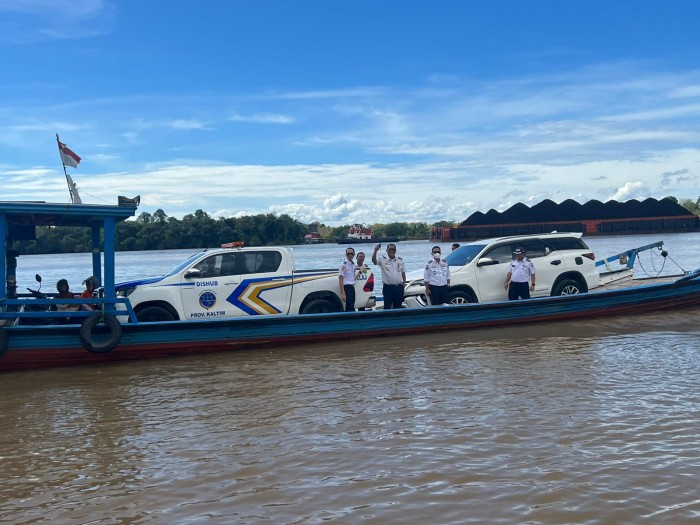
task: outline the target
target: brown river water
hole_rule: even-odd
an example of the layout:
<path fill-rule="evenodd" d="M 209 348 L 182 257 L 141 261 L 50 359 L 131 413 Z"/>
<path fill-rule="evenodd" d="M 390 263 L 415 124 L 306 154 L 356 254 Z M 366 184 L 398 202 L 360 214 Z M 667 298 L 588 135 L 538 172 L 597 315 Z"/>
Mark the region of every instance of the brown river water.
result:
<path fill-rule="evenodd" d="M 300 524 L 304 523 L 429 524 L 564 524 L 700 523 L 700 307 L 682 311 L 597 320 L 346 342 L 58 369 L 0 374 L 0 523 L 23 524 Z M 699 235 L 676 236 L 682 262 L 689 259 Z M 625 247 L 640 243 L 624 238 Z M 425 242 L 416 249 L 429 254 Z M 409 243 L 399 248 L 410 253 Z"/>

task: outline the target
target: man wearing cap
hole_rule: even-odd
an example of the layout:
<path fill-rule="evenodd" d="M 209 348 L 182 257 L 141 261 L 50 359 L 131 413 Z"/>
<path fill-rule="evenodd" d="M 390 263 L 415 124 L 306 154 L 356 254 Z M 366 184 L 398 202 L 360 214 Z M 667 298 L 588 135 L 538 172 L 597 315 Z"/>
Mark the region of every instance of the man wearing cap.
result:
<path fill-rule="evenodd" d="M 531 261 L 525 257 L 525 250 L 522 248 L 517 248 L 514 252 L 516 259 L 512 261 L 507 274 L 505 282 L 505 289 L 508 290 L 508 300 L 526 299 L 530 299 L 530 291 L 534 291 L 535 287 L 535 268 Z"/>

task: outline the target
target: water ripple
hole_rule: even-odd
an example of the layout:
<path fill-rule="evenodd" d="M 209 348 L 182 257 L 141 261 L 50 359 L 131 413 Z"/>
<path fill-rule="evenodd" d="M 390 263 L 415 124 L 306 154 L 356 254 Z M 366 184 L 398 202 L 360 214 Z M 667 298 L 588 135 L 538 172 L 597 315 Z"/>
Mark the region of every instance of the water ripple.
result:
<path fill-rule="evenodd" d="M 0 410 L 3 480 L 0 490 L 0 521 L 19 524 L 50 523 L 140 524 L 153 523 L 406 523 L 692 523 L 700 517 L 697 482 L 700 472 L 699 406 L 700 341 L 695 311 L 682 316 L 651 316 L 643 322 L 570 323 L 534 329 L 510 329 L 364 341 L 282 350 L 257 351 L 29 373 L 4 375 Z"/>

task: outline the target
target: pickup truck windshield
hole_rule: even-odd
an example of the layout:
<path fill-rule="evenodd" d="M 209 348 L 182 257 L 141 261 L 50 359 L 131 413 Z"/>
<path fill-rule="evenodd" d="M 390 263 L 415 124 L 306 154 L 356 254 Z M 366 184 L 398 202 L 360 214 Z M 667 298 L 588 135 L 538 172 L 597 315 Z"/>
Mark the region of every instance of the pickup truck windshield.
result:
<path fill-rule="evenodd" d="M 461 247 L 447 255 L 444 259 L 451 267 L 463 266 L 470 263 L 487 245 L 468 244 Z"/>
<path fill-rule="evenodd" d="M 186 260 L 173 268 L 164 275 L 169 276 L 174 275 L 178 273 L 193 262 L 196 258 L 200 256 L 203 252 L 199 252 L 192 255 Z"/>

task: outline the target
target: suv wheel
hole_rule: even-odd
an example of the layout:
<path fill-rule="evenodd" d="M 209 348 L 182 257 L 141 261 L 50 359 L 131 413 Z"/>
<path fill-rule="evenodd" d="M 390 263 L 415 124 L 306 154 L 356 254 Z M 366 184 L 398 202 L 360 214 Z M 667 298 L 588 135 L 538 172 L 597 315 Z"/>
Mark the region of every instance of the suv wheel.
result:
<path fill-rule="evenodd" d="M 470 294 L 467 292 L 459 290 L 449 292 L 449 304 L 458 304 L 477 303 L 476 299 Z"/>
<path fill-rule="evenodd" d="M 585 292 L 584 291 L 580 284 L 576 281 L 571 279 L 564 279 L 554 286 L 551 296 L 559 296 L 570 295 L 577 294 Z"/>

